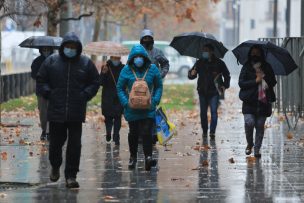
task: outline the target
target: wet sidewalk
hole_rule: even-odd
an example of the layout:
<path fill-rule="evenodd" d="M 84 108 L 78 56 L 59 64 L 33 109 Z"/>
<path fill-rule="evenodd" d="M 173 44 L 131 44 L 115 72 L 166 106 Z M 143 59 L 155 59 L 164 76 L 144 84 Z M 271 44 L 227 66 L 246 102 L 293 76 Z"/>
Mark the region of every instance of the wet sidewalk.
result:
<path fill-rule="evenodd" d="M 121 147 L 116 147 L 105 143 L 103 122 L 97 116 L 93 116 L 84 126 L 81 163 L 78 178 L 80 189 L 70 190 L 65 188 L 65 181 L 62 176 L 57 183 L 50 183 L 49 178 L 49 168 L 47 145 L 38 141 L 39 139 L 38 120 L 32 121 L 30 115 L 19 118 L 35 124 L 30 128 L 6 129 L 1 129 L 0 158 L 0 202 L 122 202 L 262 202 L 304 202 L 304 146 L 303 121 L 299 121 L 297 130 L 289 133 L 283 118 L 275 115 L 267 125 L 262 151 L 262 159 L 256 160 L 252 157 L 247 157 L 244 152 L 246 145 L 243 124 L 243 118 L 240 109 L 241 105 L 237 98 L 237 89 L 231 88 L 227 93 L 225 102 L 222 102 L 217 132 L 215 141 L 211 142 L 209 138 L 202 140 L 200 127 L 198 110 L 190 112 L 186 111 L 181 112 L 173 111 L 169 112 L 169 116 L 177 125 L 178 135 L 172 139 L 169 146 L 165 147 L 156 144 L 153 156 L 158 159 L 158 166 L 147 173 L 144 169 L 143 154 L 141 150 L 137 170 L 131 171 L 127 167 L 129 156 L 127 141 L 127 125 L 123 127 L 121 134 Z M 63 175 L 64 167 L 60 167 Z"/>

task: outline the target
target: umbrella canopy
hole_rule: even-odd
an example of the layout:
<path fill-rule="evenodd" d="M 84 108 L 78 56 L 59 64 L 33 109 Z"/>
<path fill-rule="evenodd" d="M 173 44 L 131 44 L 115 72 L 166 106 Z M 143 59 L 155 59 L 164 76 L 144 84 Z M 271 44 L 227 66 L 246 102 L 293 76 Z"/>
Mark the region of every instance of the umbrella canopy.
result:
<path fill-rule="evenodd" d="M 61 44 L 62 40 L 62 38 L 61 37 L 47 36 L 33 36 L 26 39 L 18 45 L 21 47 L 28 48 L 38 48 L 38 49 L 42 47 L 48 47 L 59 48 Z"/>
<path fill-rule="evenodd" d="M 228 50 L 226 47 L 224 47 L 222 43 L 216 40 L 216 39 L 212 34 L 200 32 L 190 32 L 188 33 L 184 33 L 174 37 L 171 43 L 170 42 L 170 46 L 176 49 L 181 55 L 190 56 L 196 58 L 201 58 L 202 56 L 202 50 L 204 46 L 204 45 L 209 44 L 213 45 L 214 49 L 214 55 L 220 58 L 223 58 L 225 54 Z"/>
<path fill-rule="evenodd" d="M 108 56 L 121 56 L 128 55 L 130 51 L 129 50 L 128 48 L 119 43 L 108 41 L 99 41 L 97 42 L 91 42 L 87 44 L 84 48 L 84 52 L 87 54 L 97 55 Z"/>
<path fill-rule="evenodd" d="M 255 45 L 259 45 L 264 51 L 265 56 L 265 60 L 271 65 L 273 70 L 276 75 L 287 75 L 294 71 L 294 70 L 298 68 L 297 64 L 295 62 L 288 51 L 287 50 L 272 43 L 268 41 L 262 41 L 250 40 L 242 43 L 232 50 L 233 53 L 239 62 L 243 65 L 247 62 L 248 58 L 248 53 L 252 46 Z"/>

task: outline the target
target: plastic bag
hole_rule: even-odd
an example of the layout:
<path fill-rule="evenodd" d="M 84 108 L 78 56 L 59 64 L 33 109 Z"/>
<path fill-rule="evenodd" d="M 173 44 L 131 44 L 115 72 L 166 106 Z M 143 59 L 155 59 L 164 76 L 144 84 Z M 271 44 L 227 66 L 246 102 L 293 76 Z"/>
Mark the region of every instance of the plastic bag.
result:
<path fill-rule="evenodd" d="M 161 145 L 165 145 L 172 137 L 172 136 L 176 134 L 176 127 L 173 123 L 169 121 L 166 115 L 164 109 L 163 111 L 162 107 L 159 107 L 156 111 L 156 117 L 155 115 L 157 134 L 158 141 Z"/>

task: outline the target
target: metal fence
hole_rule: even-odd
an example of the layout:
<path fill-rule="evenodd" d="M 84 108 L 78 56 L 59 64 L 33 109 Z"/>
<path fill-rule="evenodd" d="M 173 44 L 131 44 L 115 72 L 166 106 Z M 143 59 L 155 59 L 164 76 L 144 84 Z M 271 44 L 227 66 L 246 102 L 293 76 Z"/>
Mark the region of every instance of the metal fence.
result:
<path fill-rule="evenodd" d="M 31 78 L 31 74 L 30 72 L 26 72 L 24 73 L 20 73 L 4 75 L 1 76 L 1 84 L 0 101 L 1 103 L 9 100 L 10 99 L 18 98 L 21 96 L 26 96 L 34 93 L 35 91 L 35 81 Z"/>
<path fill-rule="evenodd" d="M 284 38 L 261 38 L 258 40 L 266 41 L 270 41 L 274 43 L 279 46 L 286 48 L 288 50 L 298 66 L 299 67 L 288 76 L 277 76 L 278 83 L 275 90 L 276 90 L 277 101 L 275 105 L 278 111 L 284 113 L 287 118 L 287 114 L 293 115 L 296 119 L 295 128 L 297 123 L 298 118 L 303 117 L 304 109 L 304 84 L 303 80 L 304 76 L 304 37 L 288 37 Z M 289 121 L 288 123 L 289 127 L 290 127 Z"/>

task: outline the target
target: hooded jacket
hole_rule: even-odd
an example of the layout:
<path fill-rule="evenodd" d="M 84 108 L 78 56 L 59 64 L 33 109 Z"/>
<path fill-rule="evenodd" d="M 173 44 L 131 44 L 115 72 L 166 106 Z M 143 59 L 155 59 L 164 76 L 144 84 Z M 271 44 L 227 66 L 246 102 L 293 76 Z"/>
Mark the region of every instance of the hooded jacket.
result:
<path fill-rule="evenodd" d="M 46 59 L 39 70 L 37 76 L 38 92 L 44 97 L 49 100 L 48 111 L 48 120 L 55 122 L 76 121 L 85 122 L 86 106 L 87 102 L 93 97 L 95 96 L 99 88 L 100 82 L 98 71 L 93 63 L 88 57 L 81 55 L 82 49 L 82 45 L 75 33 L 70 32 L 65 35 L 59 50 L 59 54 L 53 54 Z M 71 42 L 77 44 L 77 54 L 74 58 L 69 58 L 64 55 L 63 51 L 65 44 Z"/>
<path fill-rule="evenodd" d="M 133 121 L 139 120 L 147 118 L 155 118 L 155 113 L 156 107 L 160 102 L 163 90 L 163 86 L 161 76 L 159 71 L 156 65 L 152 64 L 145 49 L 142 45 L 138 44 L 139 45 L 134 45 L 129 55 L 127 64 L 122 70 L 119 77 L 117 85 L 117 91 L 120 102 L 124 108 L 124 116 L 128 122 Z M 149 68 L 147 73 L 145 79 L 149 87 L 151 93 L 151 100 L 152 104 L 150 109 L 144 110 L 135 109 L 131 109 L 128 105 L 129 96 L 128 91 L 132 89 L 132 86 L 136 79 L 131 69 L 132 67 L 138 78 L 143 78 L 143 77 L 148 67 Z M 133 64 L 133 60 L 135 56 L 140 56 L 144 57 L 145 62 L 142 68 L 138 68 Z"/>
<path fill-rule="evenodd" d="M 166 78 L 165 77 L 169 71 L 169 67 L 170 67 L 168 59 L 165 56 L 162 50 L 159 49 L 153 46 L 154 47 L 150 50 L 146 50 L 148 54 L 150 60 L 152 64 L 154 64 L 159 68 L 161 75 L 162 78 Z M 143 30 L 141 34 L 140 41 L 142 44 L 142 40 L 145 36 L 149 36 L 153 38 L 154 38 L 152 30 L 146 29 L 144 30 Z"/>

